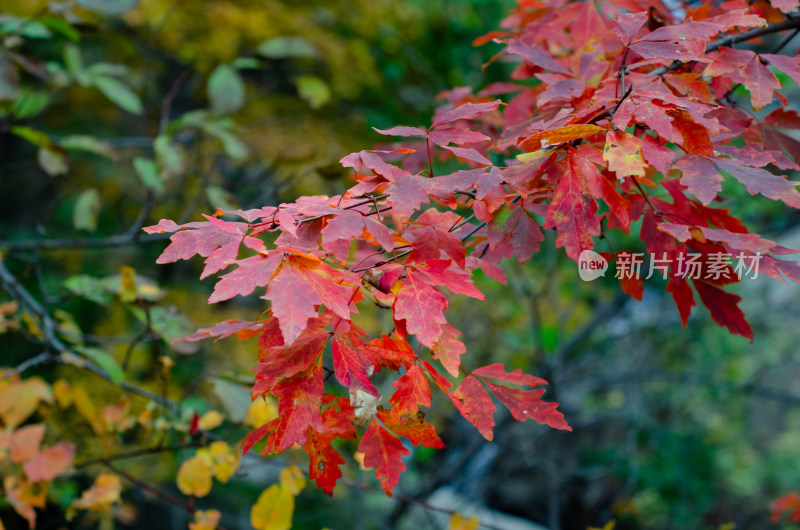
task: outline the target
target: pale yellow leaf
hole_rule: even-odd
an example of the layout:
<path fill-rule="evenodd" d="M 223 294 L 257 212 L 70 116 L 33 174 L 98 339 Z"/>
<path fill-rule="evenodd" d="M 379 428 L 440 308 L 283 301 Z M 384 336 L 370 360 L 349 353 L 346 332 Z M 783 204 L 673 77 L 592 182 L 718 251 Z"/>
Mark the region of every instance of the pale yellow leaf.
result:
<path fill-rule="evenodd" d="M 52 395 L 50 387 L 42 379 L 34 377 L 23 381 L 15 380 L 0 380 L 0 415 L 6 427 L 14 428 L 26 420 L 36 409 L 41 401 L 52 402 Z"/>
<path fill-rule="evenodd" d="M 212 410 L 202 415 L 199 419 L 198 424 L 198 428 L 201 430 L 211 430 L 215 428 L 221 424 L 224 419 L 224 417 L 220 412 Z"/>
<path fill-rule="evenodd" d="M 274 400 L 267 398 L 259 398 L 252 403 L 248 411 L 245 419 L 245 423 L 250 426 L 256 428 L 260 427 L 278 417 L 278 411 Z"/>
<path fill-rule="evenodd" d="M 280 474 L 280 482 L 282 486 L 290 491 L 294 495 L 298 495 L 305 486 L 306 482 L 305 476 L 303 474 L 297 466 L 290 466 L 283 469 Z"/>
<path fill-rule="evenodd" d="M 251 524 L 257 530 L 287 530 L 291 528 L 294 505 L 294 497 L 289 490 L 277 484 L 273 484 L 259 496 L 258 500 L 251 510 Z"/>
<path fill-rule="evenodd" d="M 467 517 L 457 513 L 451 515 L 449 526 L 449 530 L 477 530 L 479 526 L 479 521 L 477 516 Z"/>
<path fill-rule="evenodd" d="M 201 497 L 206 495 L 210 492 L 212 483 L 212 473 L 208 465 L 204 459 L 196 455 L 183 463 L 180 468 L 178 473 L 176 482 L 180 491 L 186 495 Z"/>
<path fill-rule="evenodd" d="M 197 510 L 194 515 L 194 521 L 189 523 L 189 530 L 215 530 L 222 514 L 217 510 Z"/>

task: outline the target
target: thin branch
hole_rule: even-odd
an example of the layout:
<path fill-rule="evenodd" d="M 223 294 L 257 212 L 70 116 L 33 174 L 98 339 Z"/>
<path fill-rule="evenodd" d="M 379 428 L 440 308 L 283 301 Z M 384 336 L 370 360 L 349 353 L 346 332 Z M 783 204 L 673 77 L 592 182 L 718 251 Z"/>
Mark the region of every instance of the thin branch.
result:
<path fill-rule="evenodd" d="M 762 36 L 780 32 L 790 29 L 800 28 L 800 17 L 796 18 L 791 18 L 782 22 L 769 25 L 764 28 L 757 28 L 740 34 L 723 37 L 707 45 L 705 49 L 706 54 L 716 50 L 723 46 L 729 46 L 738 43 L 754 39 Z M 676 60 L 668 66 L 659 68 L 648 73 L 654 75 L 662 75 L 677 69 L 682 63 Z"/>
<path fill-rule="evenodd" d="M 139 233 L 133 234 L 129 231 L 122 234 L 101 238 L 76 238 L 21 241 L 17 242 L 7 241 L 0 241 L 0 250 L 13 251 L 36 250 L 73 250 L 93 248 L 108 248 L 134 245 L 167 239 L 171 234 L 151 234 L 139 235 Z"/>
<path fill-rule="evenodd" d="M 798 28 L 790 34 L 774 49 L 769 53 L 773 54 L 777 54 L 797 36 L 800 32 L 800 28 Z"/>
<path fill-rule="evenodd" d="M 627 58 L 630 50 L 629 46 L 626 46 L 622 57 L 620 69 L 618 74 L 618 78 L 621 83 L 621 91 L 623 95 L 623 99 L 626 92 L 625 81 L 625 76 L 627 68 L 626 63 Z"/>
<path fill-rule="evenodd" d="M 106 464 L 111 462 L 143 456 L 159 454 L 167 452 L 177 452 L 185 449 L 200 448 L 204 447 L 208 444 L 198 442 L 175 446 L 159 446 L 129 451 L 128 452 L 113 454 L 106 457 L 91 459 L 75 464 L 74 467 L 78 469 L 92 465 L 99 464 Z"/>
<path fill-rule="evenodd" d="M 458 511 L 440 507 L 432 504 L 426 500 L 421 498 L 405 495 L 401 493 L 393 493 L 391 499 L 397 501 L 403 505 L 416 505 L 430 511 L 451 515 L 459 513 Z M 367 492 L 382 492 L 382 490 L 376 488 L 371 484 L 367 484 L 343 477 L 338 479 L 337 483 L 345 486 Z M 267 465 L 283 468 L 285 464 L 271 458 L 261 458 L 255 457 L 260 462 Z M 504 530 L 500 527 L 483 523 L 479 523 L 479 527 L 491 530 Z M 482 448 L 483 443 L 479 444 Z M 305 475 L 307 473 L 300 471 Z"/>
<path fill-rule="evenodd" d="M 56 327 L 51 317 L 25 287 L 21 285 L 0 259 L 0 283 L 12 297 L 25 305 L 37 316 L 42 320 L 44 331 L 43 343 L 51 350 L 52 360 L 75 366 L 86 370 L 108 381 L 112 382 L 128 392 L 155 402 L 167 408 L 175 414 L 179 409 L 178 405 L 158 395 L 127 382 L 116 383 L 106 371 L 92 361 L 76 354 L 67 347 L 55 333 Z M 38 362 L 25 367 L 26 369 L 41 362 Z M 50 321 L 50 325 L 43 324 L 48 320 Z"/>
<path fill-rule="evenodd" d="M 159 124 L 159 134 L 164 134 L 166 131 L 169 124 L 169 118 L 171 106 L 181 87 L 189 77 L 190 71 L 186 70 L 176 79 L 164 98 L 162 102 L 161 116 Z"/>
<path fill-rule="evenodd" d="M 2 377 L 0 377 L 0 381 L 8 379 L 16 375 L 19 375 L 28 369 L 38 365 L 48 363 L 56 359 L 51 352 L 46 351 L 28 359 L 15 367 L 9 370 L 4 371 Z"/>
<path fill-rule="evenodd" d="M 171 504 L 183 509 L 192 516 L 196 510 L 192 504 L 174 496 L 122 470 L 109 462 L 103 462 L 103 465 L 113 472 L 121 476 L 139 488 L 150 493 L 159 498 Z M 225 526 L 219 525 L 216 527 L 221 530 L 225 530 Z"/>

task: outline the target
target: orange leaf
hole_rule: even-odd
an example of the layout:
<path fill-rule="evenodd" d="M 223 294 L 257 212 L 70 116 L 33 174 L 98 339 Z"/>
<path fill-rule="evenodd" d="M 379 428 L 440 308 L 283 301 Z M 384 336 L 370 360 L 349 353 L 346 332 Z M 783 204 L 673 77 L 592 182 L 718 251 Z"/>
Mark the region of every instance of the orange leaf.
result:
<path fill-rule="evenodd" d="M 572 141 L 594 135 L 604 130 L 603 128 L 592 124 L 577 124 L 544 131 L 538 132 L 528 137 L 522 142 L 521 147 L 527 151 L 534 151 L 541 148 Z"/>

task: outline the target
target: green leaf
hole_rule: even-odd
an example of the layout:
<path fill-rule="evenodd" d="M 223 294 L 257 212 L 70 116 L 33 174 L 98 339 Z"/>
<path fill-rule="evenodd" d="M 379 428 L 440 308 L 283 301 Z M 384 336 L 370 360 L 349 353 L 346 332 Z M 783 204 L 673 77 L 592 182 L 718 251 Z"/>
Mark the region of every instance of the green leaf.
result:
<path fill-rule="evenodd" d="M 117 155 L 115 149 L 108 143 L 92 136 L 84 135 L 70 135 L 62 139 L 58 142 L 61 147 L 68 150 L 82 151 L 92 153 L 110 159 L 115 159 Z"/>
<path fill-rule="evenodd" d="M 199 344 L 186 341 L 174 342 L 178 338 L 184 337 L 192 333 L 195 329 L 190 323 L 187 317 L 173 308 L 167 308 L 163 306 L 156 306 L 151 309 L 151 320 L 153 330 L 169 344 L 170 348 L 182 354 L 192 354 L 199 350 Z"/>
<path fill-rule="evenodd" d="M 52 34 L 45 25 L 37 21 L 13 16 L 7 16 L 0 26 L 0 33 L 5 34 L 20 35 L 27 38 L 36 39 L 48 39 L 52 37 Z"/>
<path fill-rule="evenodd" d="M 246 58 L 238 58 L 231 63 L 233 67 L 240 70 L 243 69 L 256 69 L 261 68 L 261 63 L 258 59 L 254 58 Z"/>
<path fill-rule="evenodd" d="M 185 158 L 183 150 L 177 145 L 171 142 L 170 137 L 166 135 L 160 135 L 155 138 L 153 145 L 156 157 L 163 173 L 167 176 L 173 176 L 183 173 L 185 166 Z"/>
<path fill-rule="evenodd" d="M 261 55 L 272 59 L 303 58 L 316 58 L 318 55 L 316 50 L 312 44 L 306 39 L 301 37 L 286 36 L 282 37 L 277 37 L 263 42 L 256 47 L 256 52 Z"/>
<path fill-rule="evenodd" d="M 213 390 L 222 403 L 228 417 L 235 422 L 242 422 L 245 418 L 248 410 L 251 404 L 250 392 L 247 388 L 239 384 L 220 378 L 215 378 L 213 381 Z"/>
<path fill-rule="evenodd" d="M 108 375 L 112 382 L 118 384 L 124 381 L 125 375 L 123 371 L 115 359 L 107 352 L 101 349 L 94 347 L 74 346 L 75 351 L 92 361 L 100 367 Z"/>
<path fill-rule="evenodd" d="M 10 132 L 34 145 L 40 147 L 49 147 L 53 145 L 53 143 L 49 136 L 45 133 L 25 126 L 13 126 Z"/>
<path fill-rule="evenodd" d="M 219 65 L 209 77 L 207 90 L 213 111 L 217 114 L 221 115 L 232 114 L 238 110 L 243 106 L 245 98 L 245 88 L 243 80 L 236 69 L 230 65 Z"/>
<path fill-rule="evenodd" d="M 164 186 L 155 161 L 149 158 L 137 157 L 133 159 L 134 169 L 144 185 L 153 190 L 159 192 L 164 192 Z"/>
<path fill-rule="evenodd" d="M 0 58 L 0 101 L 5 100 L 16 100 L 20 92 L 19 85 L 19 77 L 17 69 L 10 61 Z"/>
<path fill-rule="evenodd" d="M 112 300 L 104 284 L 104 281 L 87 275 L 78 275 L 67 278 L 63 283 L 65 288 L 77 296 L 85 298 L 101 305 L 108 305 Z"/>
<path fill-rule="evenodd" d="M 208 134 L 213 136 L 222 142 L 225 152 L 232 158 L 236 160 L 241 160 L 247 157 L 247 149 L 243 142 L 232 132 L 232 126 L 227 122 L 221 121 L 210 121 L 203 124 L 202 129 Z"/>
<path fill-rule="evenodd" d="M 31 118 L 37 115 L 46 108 L 50 101 L 48 92 L 33 90 L 26 88 L 21 88 L 17 98 L 12 105 L 11 110 L 12 114 L 21 119 Z"/>
<path fill-rule="evenodd" d="M 37 159 L 39 164 L 46 173 L 51 176 L 54 176 L 67 173 L 68 168 L 68 159 L 65 153 L 59 148 L 55 147 L 51 148 L 47 147 L 43 147 L 38 150 Z"/>
<path fill-rule="evenodd" d="M 135 8 L 139 4 L 139 0 L 75 0 L 78 4 L 85 8 L 100 14 L 114 16 L 120 16 Z"/>
<path fill-rule="evenodd" d="M 80 41 L 80 34 L 67 20 L 60 18 L 44 18 L 39 21 L 49 28 L 60 34 L 66 38 L 74 42 Z"/>
<path fill-rule="evenodd" d="M 123 83 L 112 77 L 104 76 L 92 77 L 92 84 L 97 88 L 111 101 L 124 110 L 137 115 L 142 113 L 143 107 L 139 96 Z"/>
<path fill-rule="evenodd" d="M 81 51 L 77 46 L 69 42 L 64 48 L 63 54 L 65 67 L 70 76 L 78 82 L 82 86 L 88 86 L 90 83 L 90 79 L 84 68 Z"/>
<path fill-rule="evenodd" d="M 295 81 L 300 97 L 307 101 L 313 109 L 319 108 L 325 104 L 330 100 L 331 96 L 330 90 L 327 84 L 320 78 L 313 76 L 298 76 Z"/>
<path fill-rule="evenodd" d="M 104 76 L 121 77 L 129 74 L 128 68 L 124 65 L 101 62 L 95 63 L 85 69 L 90 76 Z"/>
<path fill-rule="evenodd" d="M 132 280 L 136 288 L 136 298 L 141 300 L 154 301 L 160 300 L 165 294 L 154 280 L 134 273 Z M 104 289 L 121 297 L 126 286 L 124 284 L 126 280 L 130 283 L 130 278 L 123 278 L 123 274 L 115 274 L 101 279 Z M 137 314 L 136 311 L 142 310 L 135 306 L 130 306 L 130 310 L 134 312 L 141 321 L 144 322 L 144 313 Z"/>
<path fill-rule="evenodd" d="M 76 202 L 73 212 L 73 227 L 78 230 L 82 229 L 93 233 L 97 228 L 98 217 L 100 210 L 100 197 L 98 192 L 95 188 L 91 188 L 81 193 Z"/>
<path fill-rule="evenodd" d="M 209 113 L 205 110 L 200 109 L 198 110 L 190 111 L 184 114 L 179 118 L 171 123 L 168 128 L 169 132 L 182 127 L 196 127 L 201 128 L 205 126 L 209 119 Z"/>
<path fill-rule="evenodd" d="M 209 203 L 213 207 L 219 209 L 231 210 L 239 207 L 235 198 L 230 192 L 220 187 L 214 185 L 206 187 L 206 191 Z"/>

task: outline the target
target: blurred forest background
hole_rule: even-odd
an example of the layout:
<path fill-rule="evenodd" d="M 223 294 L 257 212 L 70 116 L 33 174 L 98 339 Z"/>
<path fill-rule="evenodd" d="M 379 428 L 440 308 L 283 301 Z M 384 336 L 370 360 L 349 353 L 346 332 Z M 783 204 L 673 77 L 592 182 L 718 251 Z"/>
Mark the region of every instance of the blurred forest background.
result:
<path fill-rule="evenodd" d="M 273 206 L 302 194 L 340 194 L 352 182 L 337 160 L 383 141 L 370 127 L 427 124 L 440 92 L 466 85 L 478 90 L 507 77 L 512 66 L 501 61 L 481 70 L 498 46 L 472 47 L 472 40 L 496 27 L 513 0 L 353 0 L 349 1 L 211 0 L 180 2 L 165 0 L 0 0 L 0 251 L 4 291 L 0 290 L 0 366 L 69 386 L 74 406 L 43 405 L 35 412 L 48 420 L 47 440 L 79 439 L 75 475 L 52 482 L 46 509 L 38 514 L 38 527 L 182 528 L 190 519 L 186 511 L 125 480 L 122 500 L 108 513 L 81 512 L 64 524 L 65 511 L 104 467 L 97 461 L 120 449 L 143 453 L 114 463 L 117 468 L 177 497 L 176 470 L 195 450 L 183 445 L 194 414 L 220 410 L 225 420 L 212 432 L 235 448 L 249 426 L 277 413 L 267 406 L 247 411 L 255 345 L 230 339 L 212 345 L 171 341 L 224 318 L 252 318 L 264 305 L 257 297 L 207 306 L 210 283 L 198 281 L 199 263 L 154 264 L 165 245 L 164 238 L 144 235 L 139 228 L 165 218 L 187 222 L 220 208 Z M 458 301 L 453 308 L 455 326 L 464 331 L 468 364 L 502 362 L 551 381 L 548 399 L 558 401 L 575 432 L 564 432 L 499 416 L 494 443 L 488 443 L 448 405 L 435 401 L 427 419 L 440 426 L 446 450 L 415 449 L 393 500 L 386 497 L 352 457 L 332 500 L 311 486 L 296 498 L 294 529 L 447 528 L 449 517 L 435 508 L 478 515 L 485 528 L 573 530 L 615 522 L 617 529 L 779 529 L 768 522 L 770 500 L 800 487 L 800 423 L 798 289 L 752 280 L 743 287 L 758 293 L 744 306 L 757 336 L 753 345 L 715 326 L 702 311 L 682 330 L 676 309 L 658 284 L 646 285 L 642 303 L 627 299 L 612 278 L 584 284 L 563 252 L 546 243 L 529 264 L 508 263 L 509 289 L 478 277 L 487 303 Z M 294 450 L 280 459 L 245 458 L 235 476 L 196 504 L 219 509 L 226 528 L 249 528 L 251 505 L 289 463 L 305 468 L 305 455 Z M 743 195 L 729 205 L 752 229 L 791 248 L 800 242 L 797 213 L 790 216 L 770 201 Z M 87 371 L 80 361 L 51 364 L 42 352 L 52 334 L 112 376 L 170 399 L 174 409 L 125 391 Z M 0 515 L 6 528 L 24 527 L 27 523 L 3 500 Z M 607 242 L 612 249 L 638 250 L 619 233 Z M 0 404 L 14 398 L 12 382 L 0 380 Z M 147 453 L 155 446 L 178 447 L 175 451 Z M 19 305 L 20 288 L 33 299 Z"/>

